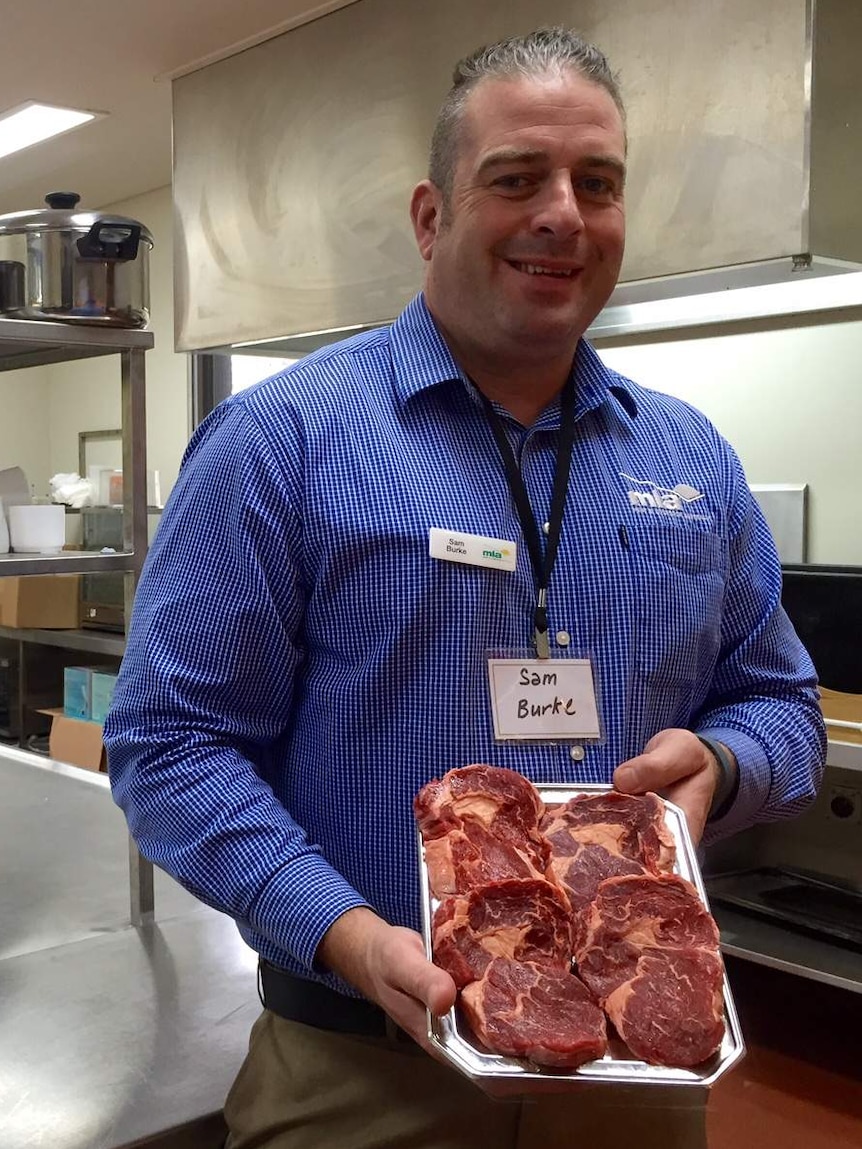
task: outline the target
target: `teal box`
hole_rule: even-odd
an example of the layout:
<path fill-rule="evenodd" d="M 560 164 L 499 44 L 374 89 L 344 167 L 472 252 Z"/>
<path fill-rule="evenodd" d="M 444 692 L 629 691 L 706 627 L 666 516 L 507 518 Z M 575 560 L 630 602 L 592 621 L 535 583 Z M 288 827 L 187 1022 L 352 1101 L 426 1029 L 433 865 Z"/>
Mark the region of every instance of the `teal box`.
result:
<path fill-rule="evenodd" d="M 107 716 L 117 678 L 116 674 L 93 670 L 90 677 L 91 685 L 91 717 L 94 722 L 103 724 Z"/>
<path fill-rule="evenodd" d="M 89 720 L 91 716 L 91 670 L 86 667 L 64 667 L 64 712 L 66 716 L 79 719 Z"/>

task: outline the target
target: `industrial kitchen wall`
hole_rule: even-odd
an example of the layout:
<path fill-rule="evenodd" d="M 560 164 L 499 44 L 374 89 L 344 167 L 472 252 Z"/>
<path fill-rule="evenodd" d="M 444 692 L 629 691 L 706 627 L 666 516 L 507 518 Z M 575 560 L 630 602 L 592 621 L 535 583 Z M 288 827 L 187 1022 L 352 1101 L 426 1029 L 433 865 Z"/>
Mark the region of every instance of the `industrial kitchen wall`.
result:
<path fill-rule="evenodd" d="M 427 143 L 456 58 L 484 42 L 530 30 L 538 22 L 572 25 L 605 49 L 620 76 L 629 111 L 630 167 L 628 190 L 629 239 L 622 280 L 635 282 L 643 297 L 786 279 L 801 265 L 836 273 L 862 261 L 862 234 L 857 215 L 862 173 L 862 72 L 856 59 L 862 39 L 862 3 L 832 0 L 545 0 L 538 9 L 533 0 L 365 0 L 174 81 L 175 325 L 178 351 L 281 338 L 283 350 L 315 344 L 301 335 L 374 325 L 393 318 L 422 282 L 408 215 L 410 189 L 426 175 Z M 635 299 L 630 287 L 619 288 L 615 300 Z"/>

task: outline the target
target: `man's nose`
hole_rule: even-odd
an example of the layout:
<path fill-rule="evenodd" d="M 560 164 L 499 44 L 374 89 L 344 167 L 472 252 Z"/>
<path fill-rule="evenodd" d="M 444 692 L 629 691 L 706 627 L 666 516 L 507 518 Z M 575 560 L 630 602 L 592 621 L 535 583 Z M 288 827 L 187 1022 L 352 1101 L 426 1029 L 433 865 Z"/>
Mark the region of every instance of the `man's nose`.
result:
<path fill-rule="evenodd" d="M 533 220 L 533 229 L 541 233 L 552 234 L 558 238 L 563 238 L 583 230 L 584 224 L 579 202 L 570 175 L 562 175 L 548 182 L 536 204 L 536 210 Z"/>

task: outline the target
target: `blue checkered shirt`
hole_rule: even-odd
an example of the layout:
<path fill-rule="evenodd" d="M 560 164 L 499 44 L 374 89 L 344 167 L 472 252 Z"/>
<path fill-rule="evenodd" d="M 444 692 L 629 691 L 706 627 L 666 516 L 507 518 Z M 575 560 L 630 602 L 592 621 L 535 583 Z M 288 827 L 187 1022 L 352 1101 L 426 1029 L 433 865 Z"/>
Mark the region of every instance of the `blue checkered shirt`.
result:
<path fill-rule="evenodd" d="M 606 367 L 583 339 L 576 353 L 577 433 L 559 551 L 548 594 L 550 635 L 571 635 L 569 650 L 592 658 L 605 737 L 575 762 L 569 745 L 494 743 L 486 653 L 529 647 L 535 579 L 499 452 L 478 396 L 453 359 L 419 295 L 393 325 L 331 346 L 221 404 L 194 434 L 140 580 L 125 657 L 105 731 L 113 790 L 142 852 L 204 901 L 234 916 L 246 941 L 269 960 L 298 974 L 338 981 L 314 967 L 314 953 L 325 930 L 350 907 L 369 904 L 389 922 L 417 928 L 420 912 L 412 799 L 423 783 L 451 768 L 479 760 L 515 769 L 536 782 L 608 782 L 615 767 L 664 727 L 687 727 L 727 744 L 739 760 L 742 781 L 731 811 L 708 831 L 714 837 L 804 809 L 819 781 L 825 746 L 812 666 L 780 606 L 780 570 L 772 542 L 736 457 L 708 420 L 683 402 L 639 387 Z M 537 521 L 548 518 L 561 414 L 555 402 L 526 430 L 500 409 Z M 430 528 L 508 540 L 518 545 L 514 573 L 443 561 L 429 556 Z"/>

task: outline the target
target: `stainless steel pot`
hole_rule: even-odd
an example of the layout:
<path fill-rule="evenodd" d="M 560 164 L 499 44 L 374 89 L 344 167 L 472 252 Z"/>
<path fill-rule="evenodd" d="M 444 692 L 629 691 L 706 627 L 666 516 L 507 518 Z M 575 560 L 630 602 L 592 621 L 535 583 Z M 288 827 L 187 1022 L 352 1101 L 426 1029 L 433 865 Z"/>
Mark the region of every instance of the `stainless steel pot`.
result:
<path fill-rule="evenodd" d="M 126 327 L 144 327 L 149 321 L 149 252 L 154 244 L 150 232 L 139 222 L 124 217 L 75 210 L 80 198 L 76 193 L 57 192 L 46 196 L 47 209 L 0 215 L 0 314 L 10 317 Z M 20 285 L 22 276 L 18 268 L 23 268 L 23 292 Z"/>

